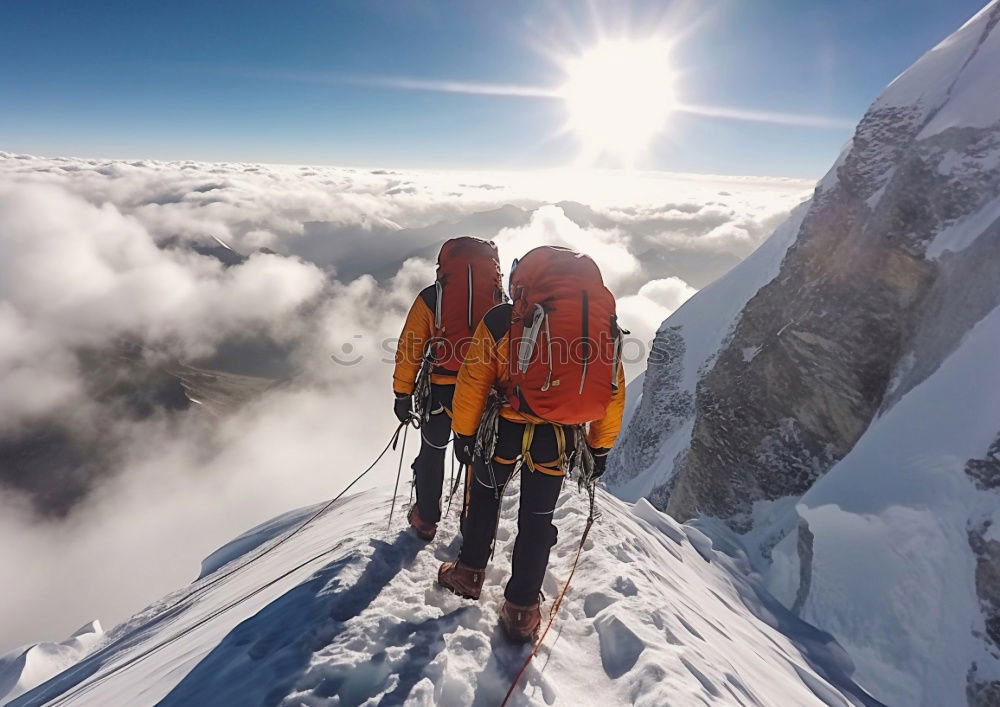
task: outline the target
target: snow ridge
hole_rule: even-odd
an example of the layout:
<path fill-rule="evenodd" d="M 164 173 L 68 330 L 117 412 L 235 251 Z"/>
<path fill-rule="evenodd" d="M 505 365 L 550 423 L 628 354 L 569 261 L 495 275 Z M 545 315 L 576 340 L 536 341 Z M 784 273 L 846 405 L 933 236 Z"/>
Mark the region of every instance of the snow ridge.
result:
<path fill-rule="evenodd" d="M 153 606 L 110 632 L 105 646 L 65 672 L 14 701 L 11 705 L 74 704 L 128 705 L 337 704 L 498 704 L 529 650 L 507 644 L 495 627 L 516 529 L 516 488 L 510 490 L 504 503 L 495 558 L 480 602 L 467 602 L 433 586 L 437 564 L 457 553 L 456 518 L 446 517 L 436 542 L 425 546 L 404 529 L 385 530 L 391 492 L 381 488 L 343 500 L 292 539 L 206 590 L 211 574 Z M 831 638 L 792 615 L 745 573 L 747 562 L 717 552 L 709 539 L 694 527 L 680 525 L 642 501 L 632 507 L 600 491 L 600 516 L 587 542 L 581 563 L 547 643 L 528 669 L 512 704 L 590 704 L 598 694 L 606 704 L 702 704 L 704 700 L 735 705 L 878 705 L 849 678 L 854 667 Z M 568 488 L 554 513 L 561 532 L 542 591 L 551 598 L 559 591 L 587 517 L 586 497 Z M 228 612 L 219 610 L 251 592 L 258 592 Z"/>
<path fill-rule="evenodd" d="M 16 650 L 0 658 L 0 702 L 13 699 L 76 663 L 100 644 L 104 636 L 104 631 L 99 621 L 93 621 L 74 632 L 70 638 L 60 643 L 41 643 Z"/>

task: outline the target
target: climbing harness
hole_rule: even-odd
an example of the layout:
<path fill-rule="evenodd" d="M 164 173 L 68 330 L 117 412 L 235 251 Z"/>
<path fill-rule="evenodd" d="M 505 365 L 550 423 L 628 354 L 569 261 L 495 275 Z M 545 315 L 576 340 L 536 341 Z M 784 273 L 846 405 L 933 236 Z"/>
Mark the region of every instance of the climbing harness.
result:
<path fill-rule="evenodd" d="M 522 463 L 527 466 L 530 471 L 534 472 L 539 470 L 545 473 L 566 475 L 570 467 L 570 458 L 567 454 L 566 433 L 563 425 L 551 423 L 556 442 L 557 454 L 556 459 L 550 464 L 542 464 L 535 461 L 531 451 L 537 424 L 532 422 L 526 422 L 522 437 L 522 446 L 520 456 Z"/>

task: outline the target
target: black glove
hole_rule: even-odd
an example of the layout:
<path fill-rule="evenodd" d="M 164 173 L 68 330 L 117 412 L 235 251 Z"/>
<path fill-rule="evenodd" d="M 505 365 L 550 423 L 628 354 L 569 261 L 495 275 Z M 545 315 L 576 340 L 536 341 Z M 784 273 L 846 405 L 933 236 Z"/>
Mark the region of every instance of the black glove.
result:
<path fill-rule="evenodd" d="M 464 435 L 456 433 L 454 441 L 454 451 L 456 459 L 463 465 L 472 465 L 476 439 L 475 435 Z"/>
<path fill-rule="evenodd" d="M 606 469 L 608 455 L 611 451 L 610 448 L 596 448 L 590 447 L 590 452 L 594 460 L 594 472 L 592 478 L 595 480 L 599 478 L 605 473 Z"/>
<path fill-rule="evenodd" d="M 400 423 L 406 422 L 410 419 L 412 404 L 412 395 L 396 393 L 393 411 Z"/>

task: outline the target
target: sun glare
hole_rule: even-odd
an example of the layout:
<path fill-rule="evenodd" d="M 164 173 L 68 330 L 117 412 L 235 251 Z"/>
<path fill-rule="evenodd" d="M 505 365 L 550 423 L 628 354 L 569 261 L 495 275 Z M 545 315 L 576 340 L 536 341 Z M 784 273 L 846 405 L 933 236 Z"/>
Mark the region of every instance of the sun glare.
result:
<path fill-rule="evenodd" d="M 606 41 L 566 63 L 568 79 L 562 91 L 569 115 L 568 127 L 579 136 L 583 147 L 583 160 L 593 161 L 605 155 L 631 164 L 659 131 L 663 129 L 674 104 L 668 44 L 661 41 Z"/>

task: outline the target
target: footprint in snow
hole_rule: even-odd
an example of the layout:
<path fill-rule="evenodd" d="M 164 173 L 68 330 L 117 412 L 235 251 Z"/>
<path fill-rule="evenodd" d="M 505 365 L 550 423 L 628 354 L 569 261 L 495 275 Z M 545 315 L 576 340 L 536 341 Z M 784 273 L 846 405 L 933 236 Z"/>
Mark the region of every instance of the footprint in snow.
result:
<path fill-rule="evenodd" d="M 618 576 L 611 585 L 614 590 L 627 597 L 637 596 L 638 590 L 634 582 L 629 577 Z"/>
<path fill-rule="evenodd" d="M 607 595 L 600 592 L 593 592 L 585 597 L 584 602 L 584 613 L 587 618 L 593 618 L 603 610 L 614 603 L 615 599 Z"/>
<path fill-rule="evenodd" d="M 606 674 L 612 679 L 616 679 L 627 673 L 634 667 L 645 647 L 644 642 L 617 617 L 605 615 L 598 617 L 595 621 L 599 639 L 599 647 L 602 664 Z"/>
<path fill-rule="evenodd" d="M 609 547 L 608 550 L 618 561 L 625 563 L 631 563 L 635 561 L 635 559 L 627 550 L 625 543 L 622 543 Z"/>

